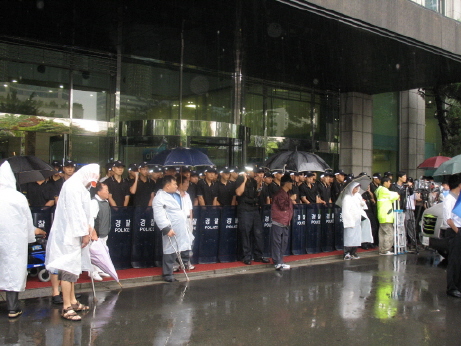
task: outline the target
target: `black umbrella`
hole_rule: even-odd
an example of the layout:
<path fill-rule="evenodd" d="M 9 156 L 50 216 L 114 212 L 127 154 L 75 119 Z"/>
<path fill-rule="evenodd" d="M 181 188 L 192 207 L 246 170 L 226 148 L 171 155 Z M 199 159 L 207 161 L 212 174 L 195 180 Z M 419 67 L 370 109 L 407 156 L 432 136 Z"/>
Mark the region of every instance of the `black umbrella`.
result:
<path fill-rule="evenodd" d="M 153 159 L 148 162 L 148 164 L 156 164 L 164 166 L 212 166 L 214 165 L 210 160 L 207 155 L 196 149 L 179 147 L 171 150 L 165 150 L 156 155 Z"/>
<path fill-rule="evenodd" d="M 313 153 L 294 150 L 296 151 L 286 151 L 280 152 L 276 154 L 271 157 L 265 162 L 264 166 L 272 170 L 281 169 L 300 172 L 303 171 L 320 171 L 322 172 L 330 168 L 328 164 L 319 156 Z"/>
<path fill-rule="evenodd" d="M 51 166 L 42 160 L 34 156 L 14 156 L 1 161 L 0 162 L 1 165 L 4 161 L 8 161 L 15 176 L 18 184 L 21 185 L 29 182 L 33 182 L 46 179 L 56 173 L 52 166 Z"/>

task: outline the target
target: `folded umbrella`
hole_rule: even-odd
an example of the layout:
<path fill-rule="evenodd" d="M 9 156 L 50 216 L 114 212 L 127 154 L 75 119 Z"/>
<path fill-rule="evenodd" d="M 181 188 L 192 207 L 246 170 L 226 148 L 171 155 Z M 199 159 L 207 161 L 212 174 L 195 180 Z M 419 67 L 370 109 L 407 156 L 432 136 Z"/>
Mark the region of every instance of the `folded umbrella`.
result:
<path fill-rule="evenodd" d="M 96 266 L 116 280 L 121 287 L 117 273 L 110 257 L 109 251 L 107 246 L 100 241 L 96 240 L 91 243 L 90 250 L 90 255 L 91 263 Z"/>

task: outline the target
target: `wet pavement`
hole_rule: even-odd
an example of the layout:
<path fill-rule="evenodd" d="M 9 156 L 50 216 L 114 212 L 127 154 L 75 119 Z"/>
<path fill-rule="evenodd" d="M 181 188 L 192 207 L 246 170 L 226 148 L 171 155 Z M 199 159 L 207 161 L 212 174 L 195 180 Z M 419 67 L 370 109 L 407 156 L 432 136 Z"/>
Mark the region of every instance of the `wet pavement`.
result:
<path fill-rule="evenodd" d="M 29 299 L 22 302 L 24 315 L 13 321 L 7 320 L 4 302 L 0 303 L 0 345 L 309 345 L 461 345 L 461 299 L 447 297 L 445 293 L 445 267 L 437 265 L 440 259 L 428 251 L 418 255 L 380 256 L 374 255 L 351 261 L 334 261 L 328 263 L 296 267 L 284 272 L 272 270 L 214 278 L 196 279 L 189 282 L 163 283 L 114 291 L 97 292 L 97 302 L 93 302 L 93 294 L 83 293 L 81 300 L 93 306 L 80 322 L 67 321 L 60 318 L 58 306 L 53 306 L 48 298 Z"/>

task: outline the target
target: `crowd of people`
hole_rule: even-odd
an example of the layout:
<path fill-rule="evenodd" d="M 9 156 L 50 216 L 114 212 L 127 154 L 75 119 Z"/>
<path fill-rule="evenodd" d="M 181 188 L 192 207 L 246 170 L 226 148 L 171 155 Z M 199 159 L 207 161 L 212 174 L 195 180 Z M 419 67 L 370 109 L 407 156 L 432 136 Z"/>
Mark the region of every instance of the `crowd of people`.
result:
<path fill-rule="evenodd" d="M 272 262 L 263 255 L 263 227 L 259 207 L 270 204 L 272 219 L 271 244 L 271 258 L 276 270 L 291 269 L 282 259 L 286 249 L 294 204 L 323 204 L 338 203 L 342 208 L 344 228 L 344 260 L 358 259 L 357 247 L 370 248 L 378 246 L 380 255 L 392 255 L 393 213 L 393 201 L 398 201 L 405 212 L 410 246 L 417 247 L 416 222 L 417 208 L 423 200 L 413 188 L 413 179 L 407 177 L 405 172 L 398 172 L 395 182 L 390 171 L 384 174 L 374 173 L 370 185 L 361 186 L 354 177 L 341 170 L 318 173 L 309 171 L 299 172 L 270 171 L 260 167 L 246 166 L 242 170 L 238 167 L 207 167 L 200 173 L 185 167 L 169 167 L 151 166 L 146 162 L 128 165 L 126 178 L 125 164 L 119 160 L 106 164 L 104 175 L 100 180 L 100 166 L 95 164 L 85 165 L 76 172 L 76 162 L 66 159 L 61 166 L 58 161 L 52 162 L 57 172 L 48 179 L 20 185 L 20 190 L 26 198 L 29 206 L 56 206 L 55 216 L 47 247 L 46 265 L 51 274 L 53 303 L 63 304 L 62 318 L 74 321 L 82 319 L 76 312 L 89 309 L 77 300 L 73 285 L 84 267 L 95 280 L 101 280 L 107 273 L 81 260 L 91 241 L 106 242 L 110 229 L 110 206 L 152 207 L 155 221 L 163 235 L 163 279 L 168 282 L 176 281 L 172 272 L 177 271 L 179 256 L 186 269 L 190 270 L 194 268 L 190 261 L 193 238 L 192 229 L 193 206 L 237 206 L 238 228 L 242 248 L 241 259 L 244 264 L 251 265 L 253 261 L 267 263 Z M 16 297 L 12 297 L 8 307 L 11 319 L 20 315 Z M 24 289 L 22 282 L 13 289 L 9 286 L 0 285 L 1 289 L 18 292 Z M 27 225 L 25 232 L 41 232 Z M 363 172 L 357 177 L 368 175 Z"/>

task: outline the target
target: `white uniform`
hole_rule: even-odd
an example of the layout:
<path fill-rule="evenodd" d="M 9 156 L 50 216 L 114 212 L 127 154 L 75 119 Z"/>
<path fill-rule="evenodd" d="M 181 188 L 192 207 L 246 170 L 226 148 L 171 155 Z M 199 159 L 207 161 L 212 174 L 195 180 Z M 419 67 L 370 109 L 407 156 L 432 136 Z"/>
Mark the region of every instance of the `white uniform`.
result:
<path fill-rule="evenodd" d="M 66 271 L 75 275 L 79 275 L 84 270 L 92 270 L 89 258 L 89 247 L 81 248 L 81 237 L 89 234 L 90 216 L 90 193 L 85 186 L 92 181 L 97 181 L 99 174 L 99 165 L 95 164 L 90 164 L 83 167 L 69 178 L 64 184 L 60 193 L 54 220 L 47 245 L 46 258 L 46 266 L 48 270 L 53 271 L 57 269 Z"/>
<path fill-rule="evenodd" d="M 191 239 L 188 234 L 187 219 L 186 215 L 179 204 L 173 196 L 163 190 L 159 190 L 153 200 L 153 210 L 154 218 L 160 230 L 169 227 L 176 233 L 177 246 L 173 237 L 172 241 L 175 247 L 179 247 L 178 251 L 184 251 L 191 250 Z M 173 254 L 175 252 L 169 241 L 168 236 L 165 235 L 162 237 L 163 241 L 163 254 Z"/>
<path fill-rule="evenodd" d="M 0 208 L 1 212 L 0 221 L 0 290 L 19 292 L 25 290 L 27 271 L 28 244 L 35 241 L 33 221 L 29 206 L 26 197 L 16 190 L 16 180 L 8 162 L 4 162 L 0 167 Z"/>

